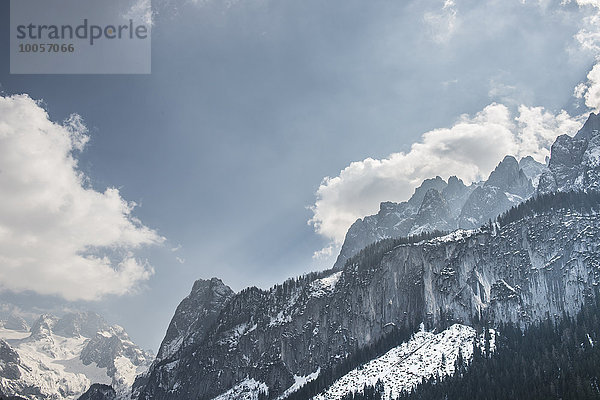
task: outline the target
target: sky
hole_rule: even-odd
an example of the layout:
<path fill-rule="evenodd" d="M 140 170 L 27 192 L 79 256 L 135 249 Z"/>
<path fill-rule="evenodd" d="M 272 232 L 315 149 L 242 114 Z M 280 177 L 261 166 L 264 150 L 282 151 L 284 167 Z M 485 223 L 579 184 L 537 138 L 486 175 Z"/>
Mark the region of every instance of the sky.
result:
<path fill-rule="evenodd" d="M 405 201 L 424 178 L 456 175 L 468 182 L 484 179 L 506 154 L 530 155 L 543 162 L 556 135 L 575 133 L 588 113 L 600 107 L 600 0 L 547 1 L 221 0 L 154 0 L 152 4 L 152 73 L 148 75 L 10 75 L 8 54 L 9 1 L 0 0 L 0 298 L 1 308 L 31 317 L 45 311 L 93 310 L 125 328 L 139 345 L 156 351 L 176 307 L 197 278 L 218 277 L 237 291 L 251 285 L 267 288 L 292 276 L 332 267 L 347 229 L 355 219 L 377 212 L 380 201 Z"/>

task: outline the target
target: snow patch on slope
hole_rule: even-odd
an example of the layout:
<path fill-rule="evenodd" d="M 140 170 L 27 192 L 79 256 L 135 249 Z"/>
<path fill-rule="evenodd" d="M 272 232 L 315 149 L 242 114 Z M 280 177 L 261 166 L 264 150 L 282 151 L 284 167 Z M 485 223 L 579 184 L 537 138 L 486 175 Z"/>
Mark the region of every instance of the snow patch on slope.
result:
<path fill-rule="evenodd" d="M 311 290 L 312 288 L 311 297 L 322 297 L 332 293 L 340 277 L 341 277 L 342 271 L 338 271 L 324 278 L 318 279 L 311 283 Z"/>
<path fill-rule="evenodd" d="M 436 334 L 432 332 L 422 331 L 415 333 L 409 341 L 392 349 L 382 356 L 372 360 L 362 366 L 355 369 L 339 379 L 324 392 L 314 397 L 313 400 L 338 400 L 350 392 L 361 392 L 365 384 L 374 386 L 379 379 L 383 382 L 385 389 L 384 400 L 395 398 L 404 391 L 410 390 L 423 380 L 435 376 L 446 376 L 454 373 L 455 363 L 459 353 L 459 349 L 466 361 L 472 356 L 473 343 L 477 333 L 472 327 L 456 324 L 440 333 Z"/>
<path fill-rule="evenodd" d="M 300 376 L 294 375 L 294 384 L 286 390 L 283 394 L 279 396 L 277 400 L 282 400 L 286 398 L 286 397 L 300 389 L 301 387 L 314 380 L 319 376 L 320 372 L 320 368 L 314 372 L 308 375 L 304 376 Z"/>
<path fill-rule="evenodd" d="M 248 378 L 236 385 L 231 389 L 224 393 L 214 398 L 213 400 L 258 400 L 259 394 L 263 393 L 266 394 L 268 393 L 268 387 L 265 383 L 257 381 L 251 378 Z"/>

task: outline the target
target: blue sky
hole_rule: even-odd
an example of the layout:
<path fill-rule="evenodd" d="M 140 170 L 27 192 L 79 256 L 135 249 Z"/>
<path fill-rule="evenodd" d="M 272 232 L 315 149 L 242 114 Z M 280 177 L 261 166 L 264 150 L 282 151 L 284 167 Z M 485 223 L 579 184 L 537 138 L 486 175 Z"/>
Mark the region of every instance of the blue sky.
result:
<path fill-rule="evenodd" d="M 65 296 L 4 288 L 0 298 L 25 310 L 89 308 L 124 326 L 141 346 L 156 349 L 175 308 L 197 278 L 220 277 L 236 291 L 250 285 L 268 287 L 288 277 L 331 266 L 348 221 L 377 210 L 378 201 L 405 200 L 418 180 L 433 174 L 466 171 L 466 180 L 482 177 L 508 152 L 522 155 L 532 151 L 542 157 L 553 137 L 564 131 L 571 132 L 580 116 L 596 108 L 592 96 L 588 102 L 573 96 L 575 86 L 587 82 L 590 94 L 595 84 L 586 77 L 596 62 L 592 17 L 599 11 L 593 4 L 508 1 L 267 1 L 153 1 L 152 75 L 9 75 L 8 49 L 8 1 L 1 0 L 0 83 L 3 97 L 23 93 L 42 102 L 50 120 L 59 124 L 74 112 L 81 116 L 88 130 L 89 142 L 74 157 L 96 191 L 118 187 L 121 198 L 138 203 L 132 214 L 166 241 L 136 250 L 136 257 L 152 266 L 155 273 L 129 294 L 104 296 L 100 301 L 64 300 Z M 443 165 L 430 150 L 451 136 L 463 138 L 468 130 L 470 139 L 495 149 L 486 160 L 473 160 L 468 151 L 471 142 L 453 141 L 454 146 L 464 143 L 466 151 L 443 155 L 458 162 Z M 544 130 L 543 138 L 526 147 L 524 137 L 536 129 Z M 426 152 L 411 147 L 414 143 L 425 143 Z M 418 171 L 402 172 L 407 166 L 419 166 Z M 323 248 L 325 257 L 313 258 Z M 400 152 L 411 155 L 389 157 Z"/>

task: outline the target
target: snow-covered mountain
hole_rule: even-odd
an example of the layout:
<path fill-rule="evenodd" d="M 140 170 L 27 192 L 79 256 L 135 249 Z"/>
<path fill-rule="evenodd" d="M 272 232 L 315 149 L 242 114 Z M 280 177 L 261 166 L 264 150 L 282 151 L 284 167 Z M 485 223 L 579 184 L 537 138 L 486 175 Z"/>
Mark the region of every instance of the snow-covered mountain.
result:
<path fill-rule="evenodd" d="M 24 321 L 17 317 L 13 317 L 4 322 L 0 330 L 0 391 L 8 395 L 17 395 L 30 399 L 76 399 L 89 388 L 92 383 L 103 383 L 112 385 L 118 393 L 127 394 L 136 375 L 146 370 L 152 361 L 152 355 L 139 349 L 130 339 L 122 327 L 108 324 L 96 313 L 69 313 L 60 318 L 49 314 L 41 315 L 29 329 Z"/>

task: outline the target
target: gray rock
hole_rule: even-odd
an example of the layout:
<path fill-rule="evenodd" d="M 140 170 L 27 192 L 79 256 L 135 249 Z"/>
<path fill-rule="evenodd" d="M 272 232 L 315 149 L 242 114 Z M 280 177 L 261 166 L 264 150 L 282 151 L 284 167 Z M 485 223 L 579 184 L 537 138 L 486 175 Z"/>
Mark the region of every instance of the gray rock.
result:
<path fill-rule="evenodd" d="M 580 131 L 573 137 L 562 135 L 557 138 L 551 149 L 551 155 L 547 171 L 541 175 L 537 193 L 548 193 L 556 191 L 566 191 L 575 190 L 579 191 L 592 190 L 600 190 L 600 134 L 598 129 L 600 125 L 600 116 L 592 113 Z"/>
<path fill-rule="evenodd" d="M 429 232 L 437 230 L 442 231 L 449 231 L 456 228 L 456 222 L 452 217 L 449 205 L 446 200 L 438 190 L 432 188 L 427 191 L 415 219 L 414 225 L 410 232 L 410 235 L 417 235 L 424 232 Z"/>
<path fill-rule="evenodd" d="M 21 317 L 17 315 L 13 314 L 11 314 L 3 324 L 4 328 L 17 331 L 23 332 L 27 332 L 31 329 L 30 328 L 26 321 Z"/>
<path fill-rule="evenodd" d="M 115 391 L 112 387 L 108 385 L 100 384 L 95 383 L 81 396 L 77 400 L 116 400 L 117 396 Z"/>
<path fill-rule="evenodd" d="M 548 171 L 548 167 L 544 164 L 536 161 L 532 156 L 527 156 L 522 158 L 519 162 L 519 167 L 532 182 L 533 188 L 537 188 L 539 181 L 540 177 L 544 172 Z"/>
<path fill-rule="evenodd" d="M 59 319 L 55 316 L 51 314 L 42 314 L 33 324 L 30 330 L 32 339 L 37 339 L 50 336 L 53 332 L 53 329 Z"/>
<path fill-rule="evenodd" d="M 213 278 L 209 280 L 197 280 L 194 284 L 190 294 L 178 306 L 167 330 L 165 337 L 162 342 L 157 356 L 157 360 L 161 360 L 172 356 L 178 350 L 182 343 L 186 340 L 202 341 L 206 333 L 212 326 L 218 315 L 225 305 L 233 296 L 234 292 L 218 278 Z"/>
<path fill-rule="evenodd" d="M 19 379 L 21 375 L 19 368 L 20 362 L 20 358 L 16 351 L 5 341 L 0 339 L 0 377 L 7 379 L 14 380 Z"/>
<path fill-rule="evenodd" d="M 494 230 L 485 229 L 473 232 L 458 231 L 448 236 L 411 245 L 401 245 L 388 252 L 375 264 L 349 263 L 345 269 L 326 276 L 312 275 L 303 279 L 289 281 L 268 291 L 250 288 L 235 295 L 227 304 L 201 342 L 185 342 L 178 351 L 176 357 L 154 364 L 144 384 L 138 387 L 138 399 L 212 398 L 249 377 L 267 384 L 271 395 L 279 394 L 294 382 L 294 375 L 303 376 L 336 363 L 355 349 L 380 339 L 389 323 L 414 329 L 423 321 L 428 328 L 438 327 L 448 320 L 469 324 L 484 318 L 492 323 L 513 322 L 523 326 L 562 313 L 574 315 L 600 282 L 600 221 L 596 215 L 582 215 L 570 210 L 535 215 Z"/>
<path fill-rule="evenodd" d="M 490 175 L 487 181 L 482 186 L 478 187 L 473 191 L 464 205 L 461 211 L 458 222 L 458 226 L 462 228 L 470 229 L 478 227 L 490 220 L 494 220 L 497 216 L 531 196 L 534 191 L 531 181 L 519 167 L 517 160 L 511 156 L 506 156 Z"/>
<path fill-rule="evenodd" d="M 57 321 L 53 329 L 53 333 L 67 337 L 76 337 L 80 336 L 89 337 L 93 337 L 98 332 L 108 329 L 109 326 L 102 317 L 95 313 L 87 311 L 89 312 L 83 312 L 69 313 L 65 315 Z"/>

